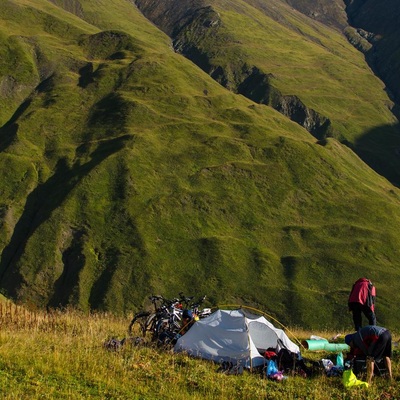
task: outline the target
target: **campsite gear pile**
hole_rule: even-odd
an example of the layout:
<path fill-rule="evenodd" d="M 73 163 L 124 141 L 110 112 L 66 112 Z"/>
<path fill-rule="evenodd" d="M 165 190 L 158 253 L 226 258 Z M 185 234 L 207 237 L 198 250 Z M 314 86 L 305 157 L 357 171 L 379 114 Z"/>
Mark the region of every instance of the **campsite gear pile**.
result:
<path fill-rule="evenodd" d="M 270 379 L 281 381 L 287 375 L 295 375 L 303 377 L 311 376 L 322 371 L 320 363 L 305 359 L 301 356 L 299 346 L 289 339 L 284 331 L 276 327 L 263 316 L 253 314 L 244 308 L 233 310 L 217 310 L 207 318 L 197 321 L 187 333 L 178 339 L 174 347 L 175 352 L 185 352 L 192 356 L 216 362 L 220 365 L 219 372 L 234 371 L 240 366 L 245 369 L 260 372 Z"/>
<path fill-rule="evenodd" d="M 182 324 L 184 313 L 192 316 L 192 320 L 185 324 L 190 324 L 196 320 L 207 316 L 211 314 L 211 308 L 200 308 L 205 300 L 206 296 L 201 297 L 197 301 L 193 301 L 194 297 L 185 297 L 181 291 L 179 298 L 175 298 L 171 300 L 167 299 L 160 295 L 152 295 L 149 298 L 153 306 L 153 312 L 143 310 L 135 314 L 129 325 L 128 332 L 131 337 L 135 326 L 139 326 L 139 333 L 143 339 L 150 336 L 150 341 L 162 345 L 174 344 L 176 341 L 188 327 Z"/>
<path fill-rule="evenodd" d="M 344 354 L 340 353 L 336 355 L 336 363 L 335 365 L 331 359 L 322 359 L 321 361 L 324 367 L 327 376 L 329 377 L 342 376 L 344 369 L 344 364 L 343 355 Z"/>
<path fill-rule="evenodd" d="M 143 344 L 143 339 L 139 337 L 133 338 L 134 337 L 119 339 L 113 337 L 107 340 L 103 343 L 103 347 L 108 350 L 113 351 L 117 351 L 121 350 L 124 346 L 128 345 L 133 346 L 138 346 Z"/>
<path fill-rule="evenodd" d="M 279 382 L 290 376 L 311 377 L 315 375 L 325 374 L 329 377 L 342 377 L 344 387 L 361 386 L 368 387 L 368 383 L 358 380 L 353 361 L 344 361 L 341 350 L 346 350 L 348 346 L 341 344 L 335 345 L 322 338 L 316 337 L 306 341 L 307 349 L 337 351 L 336 360 L 330 357 L 317 361 L 303 358 L 298 345 L 291 340 L 282 329 L 277 328 L 263 316 L 251 312 L 244 307 L 231 310 L 218 309 L 211 314 L 211 309 L 199 309 L 206 296 L 193 303 L 193 297 L 187 298 L 180 293 L 180 299 L 167 300 L 161 296 L 151 296 L 150 299 L 155 307 L 153 312 L 142 311 L 136 314 L 129 325 L 129 333 L 135 324 L 139 325 L 143 337 L 130 337 L 120 340 L 113 338 L 103 344 L 108 350 L 119 351 L 126 343 L 134 346 L 146 344 L 145 335 L 150 332 L 151 336 L 151 343 L 168 344 L 177 353 L 184 352 L 191 356 L 212 361 L 219 364 L 218 372 L 228 375 L 241 375 L 245 369 L 261 373 L 263 377 Z M 202 316 L 194 321 L 189 330 L 183 330 L 181 322 L 185 316 L 196 314 Z"/>
<path fill-rule="evenodd" d="M 277 363 L 274 359 L 270 359 L 268 362 L 266 370 L 266 375 L 269 379 L 273 380 L 280 381 L 285 378 L 284 377 L 283 372 L 278 369 L 278 367 Z"/>
<path fill-rule="evenodd" d="M 242 365 L 246 368 L 265 367 L 265 360 L 264 353 L 269 349 L 274 349 L 277 353 L 282 347 L 297 355 L 300 351 L 299 347 L 291 341 L 283 330 L 277 328 L 263 316 L 255 315 L 244 309 L 228 310 L 218 309 L 207 318 L 197 321 L 186 334 L 178 339 L 174 348 L 174 352 L 185 352 L 193 356 L 214 361 L 220 363 L 227 361 Z"/>

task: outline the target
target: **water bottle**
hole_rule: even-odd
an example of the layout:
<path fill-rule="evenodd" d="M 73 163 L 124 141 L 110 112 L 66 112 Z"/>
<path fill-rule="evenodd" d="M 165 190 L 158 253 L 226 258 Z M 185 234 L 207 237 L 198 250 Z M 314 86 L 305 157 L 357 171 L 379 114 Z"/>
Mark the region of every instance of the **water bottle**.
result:
<path fill-rule="evenodd" d="M 336 363 L 336 367 L 340 368 L 344 368 L 344 361 L 342 352 L 341 351 L 338 355 L 337 353 Z"/>

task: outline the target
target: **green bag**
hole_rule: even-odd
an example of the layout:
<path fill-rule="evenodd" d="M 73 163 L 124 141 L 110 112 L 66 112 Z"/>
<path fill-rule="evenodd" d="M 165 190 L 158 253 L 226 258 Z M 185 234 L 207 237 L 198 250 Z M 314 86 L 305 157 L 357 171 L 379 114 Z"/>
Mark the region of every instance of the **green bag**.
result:
<path fill-rule="evenodd" d="M 345 388 L 349 388 L 355 386 L 359 386 L 367 388 L 370 387 L 368 383 L 357 379 L 356 375 L 355 375 L 351 369 L 350 369 L 343 371 L 342 380 L 345 387 Z"/>

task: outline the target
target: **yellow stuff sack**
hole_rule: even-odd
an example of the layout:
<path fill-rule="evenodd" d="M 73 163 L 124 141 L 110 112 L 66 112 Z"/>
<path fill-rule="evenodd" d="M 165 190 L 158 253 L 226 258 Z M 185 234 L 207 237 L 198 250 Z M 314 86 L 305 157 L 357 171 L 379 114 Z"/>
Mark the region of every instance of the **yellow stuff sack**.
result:
<path fill-rule="evenodd" d="M 359 386 L 367 388 L 370 387 L 368 383 L 357 379 L 356 374 L 355 376 L 354 372 L 350 369 L 344 371 L 342 377 L 343 385 L 347 388 L 353 387 L 355 386 Z"/>

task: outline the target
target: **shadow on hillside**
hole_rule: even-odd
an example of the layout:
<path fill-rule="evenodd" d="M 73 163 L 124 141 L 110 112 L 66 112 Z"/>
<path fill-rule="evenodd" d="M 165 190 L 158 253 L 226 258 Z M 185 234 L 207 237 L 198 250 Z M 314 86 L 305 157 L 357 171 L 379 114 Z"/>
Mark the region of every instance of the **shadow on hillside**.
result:
<path fill-rule="evenodd" d="M 54 86 L 53 80 L 53 76 L 50 76 L 38 84 L 32 93 L 17 109 L 12 116 L 0 129 L 0 152 L 5 151 L 14 141 L 17 137 L 19 127 L 18 120 L 25 112 L 31 104 L 33 99 L 34 95 L 38 93 L 50 93 Z M 44 101 L 43 105 L 47 107 L 55 101 L 49 95 Z"/>
<path fill-rule="evenodd" d="M 123 148 L 125 143 L 132 138 L 131 134 L 118 137 L 100 142 L 97 147 L 91 154 L 91 159 L 87 163 L 81 164 L 79 159 L 72 168 L 68 166 L 65 160 L 60 160 L 57 165 L 55 173 L 45 182 L 39 186 L 29 194 L 25 204 L 24 210 L 15 228 L 9 244 L 5 247 L 1 256 L 0 269 L 0 286 L 7 291 L 7 294 L 15 298 L 18 294 L 18 290 L 24 282 L 23 277 L 14 269 L 24 252 L 27 242 L 41 224 L 50 218 L 52 212 L 58 208 L 78 183 L 106 158 Z"/>
<path fill-rule="evenodd" d="M 71 244 L 62 254 L 63 271 L 60 277 L 54 283 L 53 295 L 48 303 L 48 307 L 54 308 L 66 306 L 70 302 L 70 298 L 78 283 L 79 279 L 79 273 L 85 265 L 86 258 L 83 249 L 85 239 L 87 232 L 85 228 L 73 231 Z"/>
<path fill-rule="evenodd" d="M 30 105 L 32 100 L 28 99 L 20 105 L 8 122 L 0 128 L 0 152 L 5 151 L 13 142 L 17 135 L 18 130 L 19 126 L 17 121 L 20 117 Z"/>
<path fill-rule="evenodd" d="M 386 178 L 395 186 L 400 187 L 400 124 L 392 125 L 386 125 L 377 127 L 367 132 L 353 144 L 345 142 L 362 160 L 379 174 Z"/>
<path fill-rule="evenodd" d="M 286 256 L 281 258 L 281 265 L 283 269 L 283 274 L 285 278 L 288 289 L 285 295 L 285 300 L 284 302 L 287 309 L 291 309 L 294 315 L 296 315 L 298 311 L 297 309 L 298 299 L 296 294 L 297 292 L 295 285 L 296 276 L 298 271 L 299 266 L 298 264 L 299 262 L 296 256 Z"/>
<path fill-rule="evenodd" d="M 94 78 L 93 71 L 94 73 L 93 64 L 89 62 L 79 70 L 80 77 L 79 79 L 78 86 L 82 88 L 86 88 L 89 84 L 91 84 L 95 81 Z"/>
<path fill-rule="evenodd" d="M 63 249 L 62 254 L 62 273 L 54 283 L 52 296 L 46 305 L 51 308 L 62 308 L 75 303 L 80 296 L 77 291 L 81 277 L 80 273 L 86 264 L 85 246 L 90 234 L 85 226 L 80 225 L 78 230 L 71 227 L 71 241 L 67 248 Z M 113 281 L 115 275 L 124 263 L 126 252 L 119 246 L 112 243 L 103 243 L 100 249 L 94 249 L 97 258 L 105 268 L 99 268 L 90 288 L 89 305 L 91 309 L 101 309 L 106 308 L 105 303 L 107 296 L 113 289 Z M 145 247 L 140 233 L 135 222 L 131 216 L 127 215 L 121 210 L 122 219 L 118 221 L 118 217 L 114 216 L 114 221 L 119 230 L 123 228 L 124 236 L 129 237 L 130 247 L 129 262 L 136 266 L 146 255 Z M 138 275 L 135 273 L 134 284 L 138 284 Z M 127 199 L 129 195 L 123 195 L 120 197 L 116 196 L 121 199 Z M 109 225 L 110 232 L 114 228 Z M 126 278 L 130 279 L 127 274 Z"/>
<path fill-rule="evenodd" d="M 105 258 L 109 260 L 107 266 L 100 275 L 98 279 L 94 282 L 90 292 L 89 301 L 91 308 L 99 308 L 99 306 L 103 305 L 113 278 L 117 270 L 119 255 L 119 249 L 116 247 L 112 247 L 106 250 Z"/>

